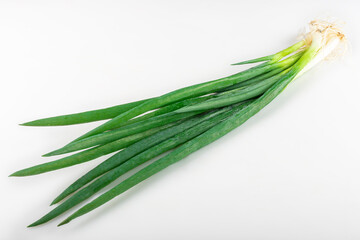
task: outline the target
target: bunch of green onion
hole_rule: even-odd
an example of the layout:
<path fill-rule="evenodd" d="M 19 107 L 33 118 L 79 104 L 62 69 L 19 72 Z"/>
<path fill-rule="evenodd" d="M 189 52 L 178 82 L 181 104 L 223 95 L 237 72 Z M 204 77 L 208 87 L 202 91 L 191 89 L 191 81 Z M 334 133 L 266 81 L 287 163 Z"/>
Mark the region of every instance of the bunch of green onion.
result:
<path fill-rule="evenodd" d="M 124 180 L 114 187 L 83 206 L 58 225 L 62 225 L 97 208 L 170 165 L 176 163 L 190 154 L 222 137 L 245 122 L 266 106 L 284 90 L 290 82 L 330 55 L 344 42 L 345 38 L 339 29 L 333 24 L 322 21 L 312 21 L 309 30 L 304 39 L 277 53 L 264 57 L 238 63 L 236 65 L 262 62 L 261 64 L 230 76 L 207 82 L 194 85 L 176 90 L 161 96 L 103 109 L 36 120 L 21 125 L 28 126 L 57 126 L 83 123 L 111 119 L 61 148 L 44 155 L 51 156 L 80 151 L 72 155 L 15 172 L 10 176 L 28 176 L 53 171 L 89 161 L 110 153 L 116 152 L 115 154 L 79 178 L 55 198 L 51 205 L 58 204 L 54 209 L 28 227 L 36 226 L 49 221 L 86 200 L 127 172 L 162 154 L 166 154 Z"/>

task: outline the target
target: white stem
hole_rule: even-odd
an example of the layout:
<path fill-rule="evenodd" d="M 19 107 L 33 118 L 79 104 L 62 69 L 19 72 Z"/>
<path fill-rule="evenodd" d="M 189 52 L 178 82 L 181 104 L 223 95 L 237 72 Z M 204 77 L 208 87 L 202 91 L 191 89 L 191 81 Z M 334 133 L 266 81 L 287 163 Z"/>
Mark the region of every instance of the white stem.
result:
<path fill-rule="evenodd" d="M 325 59 L 338 45 L 340 43 L 340 39 L 338 38 L 332 38 L 326 45 L 321 48 L 313 59 L 297 74 L 295 78 L 297 78 L 313 67 L 317 64 Z"/>

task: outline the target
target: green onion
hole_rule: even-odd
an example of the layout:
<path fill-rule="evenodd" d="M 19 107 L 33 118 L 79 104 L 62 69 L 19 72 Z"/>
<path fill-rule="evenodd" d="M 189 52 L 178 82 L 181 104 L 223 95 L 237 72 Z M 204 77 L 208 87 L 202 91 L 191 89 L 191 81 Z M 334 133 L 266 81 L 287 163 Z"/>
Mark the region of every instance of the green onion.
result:
<path fill-rule="evenodd" d="M 283 91 L 292 81 L 336 51 L 345 42 L 345 38 L 340 29 L 334 24 L 321 21 L 313 21 L 310 25 L 310 31 L 303 40 L 277 53 L 241 62 L 234 65 L 263 62 L 254 67 L 227 77 L 179 89 L 161 96 L 104 109 L 37 120 L 23 124 L 30 126 L 44 126 L 67 125 L 109 119 L 110 120 L 81 136 L 63 147 L 44 156 L 49 156 L 83 150 L 72 155 L 15 172 L 10 176 L 28 176 L 47 172 L 79 164 L 113 152 L 118 152 L 79 178 L 57 196 L 51 204 L 55 204 L 68 198 L 47 214 L 29 226 L 30 227 L 42 224 L 60 215 L 89 198 L 130 170 L 139 166 L 140 170 L 80 208 L 58 225 L 62 225 L 97 208 L 160 171 L 215 141 L 241 125 L 265 107 Z M 165 155 L 146 166 L 143 164 L 165 153 Z"/>

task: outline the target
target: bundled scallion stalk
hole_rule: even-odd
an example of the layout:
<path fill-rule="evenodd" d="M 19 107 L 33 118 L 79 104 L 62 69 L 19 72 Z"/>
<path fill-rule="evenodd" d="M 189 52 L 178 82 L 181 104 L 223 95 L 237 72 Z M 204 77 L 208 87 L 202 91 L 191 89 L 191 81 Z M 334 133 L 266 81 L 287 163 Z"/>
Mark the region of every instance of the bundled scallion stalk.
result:
<path fill-rule="evenodd" d="M 312 21 L 310 25 L 310 29 L 303 40 L 275 54 L 234 64 L 263 63 L 231 76 L 187 87 L 156 97 L 103 109 L 74 114 L 42 119 L 22 124 L 26 126 L 57 126 L 84 123 L 108 119 L 108 121 L 83 135 L 61 148 L 44 155 L 51 156 L 80 151 L 72 155 L 15 172 L 10 176 L 26 176 L 44 173 L 89 161 L 104 155 L 115 152 L 115 154 L 79 178 L 55 198 L 52 204 L 60 204 L 30 226 L 37 226 L 55 218 L 86 200 L 130 170 L 140 166 L 146 162 L 165 153 L 163 157 L 151 163 L 79 209 L 59 224 L 64 224 L 97 208 L 134 186 L 165 168 L 203 147 L 218 139 L 242 124 L 262 109 L 281 93 L 289 83 L 315 65 L 333 54 L 344 45 L 345 38 L 341 30 L 334 24 L 323 21 Z"/>

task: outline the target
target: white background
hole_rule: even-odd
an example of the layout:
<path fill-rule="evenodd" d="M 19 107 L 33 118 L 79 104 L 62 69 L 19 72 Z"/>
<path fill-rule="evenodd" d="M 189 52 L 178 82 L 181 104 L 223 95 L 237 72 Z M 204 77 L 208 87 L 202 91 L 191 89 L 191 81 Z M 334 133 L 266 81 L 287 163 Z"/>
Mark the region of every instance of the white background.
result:
<path fill-rule="evenodd" d="M 1 159 L 0 238 L 6 240 L 35 239 L 128 239 L 318 239 L 360 239 L 360 111 L 359 44 L 360 32 L 359 1 L 234 1 L 202 1 L 198 0 L 168 1 L 26 1 L 0 1 Z M 7 178 L 9 174 L 19 169 L 57 158 L 40 158 L 42 154 L 57 148 L 94 127 L 98 123 L 66 127 L 44 128 L 21 127 L 16 124 L 44 117 L 99 108 L 159 95 L 178 88 L 232 74 L 244 68 L 229 65 L 238 61 L 273 53 L 292 44 L 305 25 L 314 18 L 332 16 L 347 22 L 346 31 L 352 46 L 351 53 L 342 60 L 324 63 L 294 82 L 272 103 L 241 127 L 216 142 L 165 170 L 102 207 L 60 228 L 55 227 L 64 216 L 42 226 L 30 229 L 25 227 L 50 210 L 49 204 L 56 195 L 75 179 L 106 158 L 102 158 L 85 164 L 33 177 L 19 178 Z"/>

